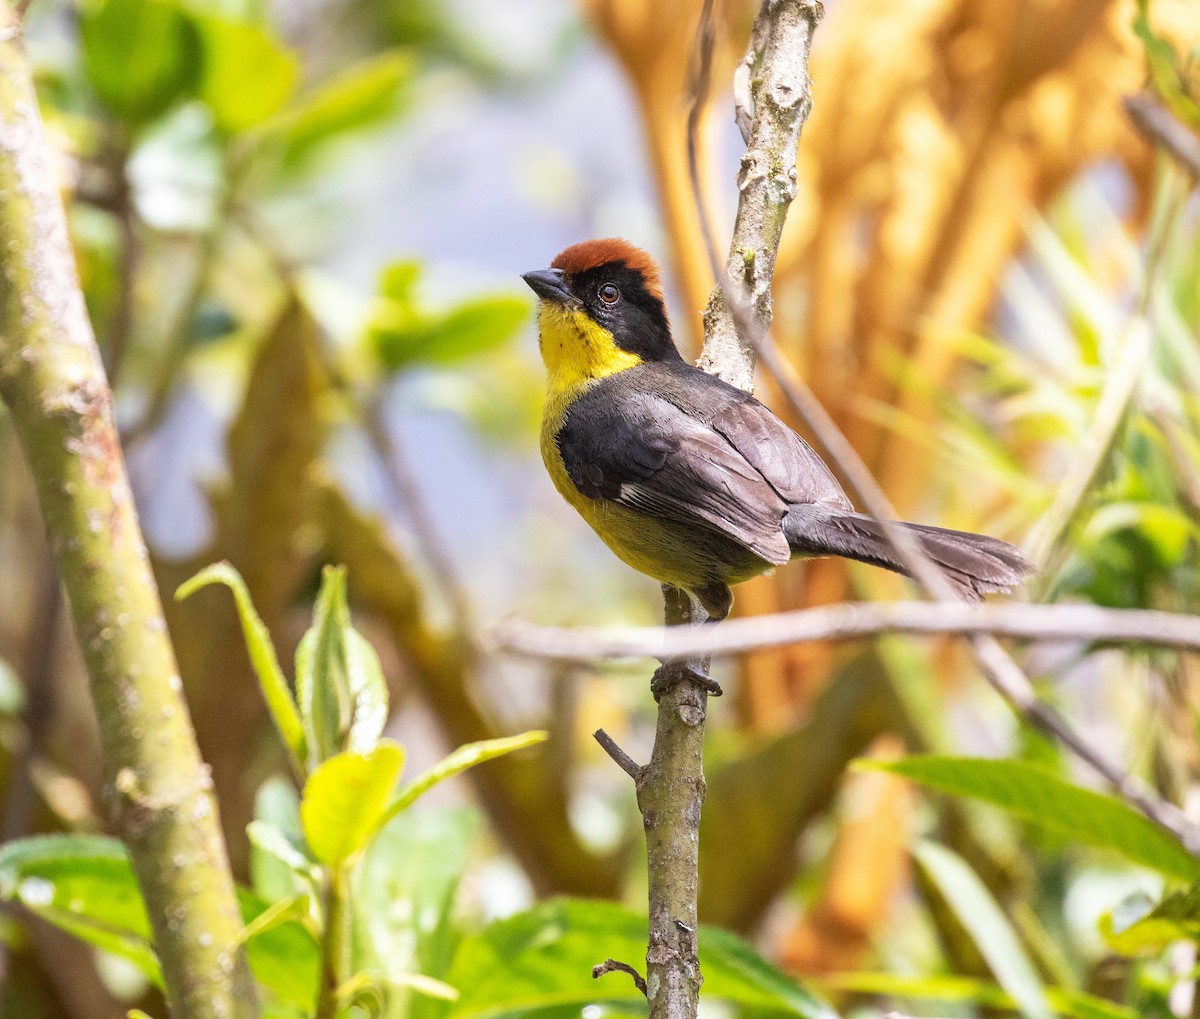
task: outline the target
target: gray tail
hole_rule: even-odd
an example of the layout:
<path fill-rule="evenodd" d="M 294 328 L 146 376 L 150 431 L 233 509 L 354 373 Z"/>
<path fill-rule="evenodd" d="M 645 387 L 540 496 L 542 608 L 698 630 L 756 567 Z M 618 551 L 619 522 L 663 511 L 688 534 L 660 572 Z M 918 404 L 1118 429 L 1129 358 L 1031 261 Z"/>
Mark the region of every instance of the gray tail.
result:
<path fill-rule="evenodd" d="M 944 572 L 954 587 L 968 600 L 977 600 L 986 592 L 1008 589 L 1023 582 L 1035 569 L 1016 546 L 984 535 L 919 524 L 901 523 L 915 535 L 926 553 Z M 827 506 L 807 504 L 792 506 L 784 520 L 784 530 L 793 554 L 805 556 L 839 556 L 868 563 L 908 575 L 875 519 L 864 515 Z"/>

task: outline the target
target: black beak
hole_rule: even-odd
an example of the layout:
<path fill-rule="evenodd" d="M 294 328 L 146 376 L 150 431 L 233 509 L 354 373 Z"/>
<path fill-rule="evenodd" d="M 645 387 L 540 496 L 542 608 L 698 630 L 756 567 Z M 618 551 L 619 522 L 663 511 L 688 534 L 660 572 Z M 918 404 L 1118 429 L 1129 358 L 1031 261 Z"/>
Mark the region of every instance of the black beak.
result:
<path fill-rule="evenodd" d="M 523 274 L 522 278 L 539 298 L 562 304 L 576 300 L 567 286 L 566 275 L 562 269 L 548 269 L 531 271 Z"/>

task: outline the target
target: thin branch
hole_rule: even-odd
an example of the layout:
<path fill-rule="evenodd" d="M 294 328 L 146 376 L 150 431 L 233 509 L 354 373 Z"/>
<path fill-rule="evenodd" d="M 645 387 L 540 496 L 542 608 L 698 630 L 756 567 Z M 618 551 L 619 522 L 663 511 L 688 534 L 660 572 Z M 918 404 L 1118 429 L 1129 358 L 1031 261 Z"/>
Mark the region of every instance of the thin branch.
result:
<path fill-rule="evenodd" d="M 650 1019 L 696 1019 L 702 978 L 696 947 L 699 823 L 705 792 L 703 752 L 708 690 L 695 676 L 708 670 L 707 660 L 668 659 L 663 666 L 656 735 L 650 761 L 639 774 L 637 797 L 646 832 L 649 897 L 649 942 L 646 959 Z M 819 0 L 763 0 L 752 43 L 759 73 L 750 82 L 755 109 L 738 179 L 739 199 L 726 276 L 736 269 L 754 285 L 756 328 L 765 332 L 771 320 L 770 288 L 783 222 L 796 190 L 795 156 L 801 129 L 811 106 L 807 65 L 812 36 L 823 9 Z M 730 316 L 722 311 L 720 274 L 704 318 L 705 340 L 699 366 L 743 389 L 751 389 L 754 369 L 754 349 L 741 340 Z M 703 202 L 699 200 L 696 133 L 711 60 L 711 5 L 706 3 L 701 21 L 697 84 L 689 130 L 692 177 L 702 221 L 706 224 Z M 685 593 L 663 586 L 667 625 L 678 625 L 704 618 Z"/>
<path fill-rule="evenodd" d="M 646 981 L 634 967 L 629 964 L 609 958 L 603 963 L 595 965 L 592 971 L 593 979 L 597 979 L 605 974 L 613 972 L 622 972 L 628 974 L 632 979 L 636 987 L 644 996 L 648 996 L 648 991 Z"/>
<path fill-rule="evenodd" d="M 767 332 L 772 318 L 771 290 L 776 256 L 787 211 L 797 192 L 797 151 L 801 130 L 811 108 L 808 60 L 814 26 L 823 14 L 821 0 L 765 0 L 756 19 L 744 67 L 755 67 L 749 83 L 753 111 L 747 144 L 738 175 L 739 203 L 729 255 L 704 315 L 706 341 L 698 366 L 749 392 L 752 387 L 756 352 L 754 338 Z M 749 304 L 746 315 L 736 315 L 733 304 Z M 702 228 L 709 230 L 701 206 Z"/>
<path fill-rule="evenodd" d="M 762 4 L 754 20 L 745 55 L 735 71 L 733 78 L 734 119 L 744 143 L 749 146 L 753 121 L 754 101 L 752 93 L 754 71 L 765 49 L 765 37 L 769 24 L 766 14 L 768 5 Z"/>
<path fill-rule="evenodd" d="M 91 685 L 104 752 L 105 777 L 115 826 L 127 848 L 146 904 L 172 1013 L 192 1019 L 247 1019 L 257 1015 L 256 992 L 241 940 L 242 926 L 208 770 L 201 761 L 124 466 L 112 412 L 112 401 L 83 299 L 28 64 L 12 8 L 0 10 L 0 247 L 5 253 L 5 272 L 0 275 L 0 390 L 29 463 Z"/>
<path fill-rule="evenodd" d="M 853 640 L 893 633 L 916 635 L 986 634 L 1038 641 L 1098 642 L 1108 645 L 1129 643 L 1200 652 L 1200 617 L 1150 610 L 1119 610 L 1081 604 L 1035 605 L 1020 603 L 947 603 L 934 606 L 927 602 L 878 602 L 874 603 L 846 603 L 768 615 L 727 620 L 719 625 L 683 630 L 676 628 L 556 628 L 511 621 L 497 625 L 484 638 L 491 648 L 527 657 L 571 663 L 640 657 L 673 658 L 707 655 L 724 656 L 804 643 Z"/>
<path fill-rule="evenodd" d="M 639 781 L 644 771 L 643 767 L 639 765 L 619 746 L 605 730 L 600 728 L 592 735 L 608 755 L 635 783 Z"/>
<path fill-rule="evenodd" d="M 1177 118 L 1154 96 L 1147 92 L 1127 97 L 1124 101 L 1124 107 L 1135 127 L 1149 142 L 1166 150 L 1194 178 L 1200 178 L 1200 137 L 1192 129 Z"/>

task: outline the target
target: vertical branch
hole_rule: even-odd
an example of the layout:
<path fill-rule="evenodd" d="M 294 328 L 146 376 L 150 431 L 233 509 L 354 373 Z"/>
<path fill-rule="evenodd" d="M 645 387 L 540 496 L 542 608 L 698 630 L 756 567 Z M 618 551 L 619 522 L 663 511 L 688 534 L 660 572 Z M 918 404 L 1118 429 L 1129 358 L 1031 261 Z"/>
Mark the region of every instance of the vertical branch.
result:
<path fill-rule="evenodd" d="M 0 7 L 0 249 L 5 253 L 0 282 L 0 397 L 7 403 L 37 485 L 41 507 L 70 603 L 76 634 L 89 672 L 104 749 L 107 788 L 116 827 L 128 849 L 146 902 L 173 1013 L 191 1019 L 247 1019 L 257 1014 L 254 985 L 240 945 L 241 924 L 207 769 L 200 760 L 181 690 L 178 670 L 142 539 L 112 417 L 111 398 L 77 279 L 62 206 L 55 185 L 15 10 L 8 3 Z"/>
<path fill-rule="evenodd" d="M 647 956 L 647 982 L 650 1019 L 696 1019 L 702 977 L 696 947 L 700 816 L 706 790 L 703 768 L 703 750 L 708 690 L 692 678 L 691 667 L 706 673 L 710 660 L 706 657 L 698 662 L 670 661 L 664 665 L 667 685 L 660 697 L 655 739 L 651 758 L 637 779 L 637 799 L 646 832 L 649 898 L 649 936 Z M 664 585 L 665 619 L 668 626 L 702 622 L 704 615 L 684 592 Z"/>
<path fill-rule="evenodd" d="M 824 9 L 820 0 L 765 0 L 755 20 L 748 50 L 736 73 L 734 85 L 738 124 L 747 144 L 737 179 L 739 202 L 724 279 L 714 290 L 704 316 L 706 338 L 699 366 L 746 391 L 752 388 L 757 336 L 765 335 L 772 318 L 771 290 L 777 252 L 785 218 L 797 191 L 796 156 L 800 133 L 812 105 L 808 69 L 812 36 Z M 737 301 L 743 292 L 749 308 L 748 323 L 756 335 L 740 336 L 738 317 L 725 295 L 727 290 Z"/>
<path fill-rule="evenodd" d="M 796 152 L 801 129 L 811 107 L 807 66 L 812 35 L 823 10 L 820 0 L 763 0 L 746 56 L 735 80 L 739 122 L 748 145 L 738 177 L 739 202 L 724 284 L 733 295 L 748 294 L 747 312 L 755 336 L 740 338 L 733 311 L 723 299 L 721 283 L 713 292 L 704 320 L 706 338 L 699 364 L 706 370 L 748 391 L 753 380 L 755 337 L 766 334 L 771 318 L 771 281 L 784 219 L 796 191 Z M 649 889 L 649 942 L 647 954 L 647 985 L 650 1019 L 695 1019 L 702 979 L 696 946 L 699 829 L 705 786 L 702 763 L 708 689 L 694 676 L 707 671 L 709 660 L 667 662 L 651 760 L 637 776 L 638 802 L 646 829 Z M 666 623 L 673 625 L 702 622 L 703 615 L 682 592 L 664 587 Z M 701 21 L 695 103 L 703 102 L 711 54 L 711 5 L 706 4 Z M 695 187 L 695 138 L 690 141 Z M 698 118 L 693 115 L 689 124 L 694 133 Z"/>

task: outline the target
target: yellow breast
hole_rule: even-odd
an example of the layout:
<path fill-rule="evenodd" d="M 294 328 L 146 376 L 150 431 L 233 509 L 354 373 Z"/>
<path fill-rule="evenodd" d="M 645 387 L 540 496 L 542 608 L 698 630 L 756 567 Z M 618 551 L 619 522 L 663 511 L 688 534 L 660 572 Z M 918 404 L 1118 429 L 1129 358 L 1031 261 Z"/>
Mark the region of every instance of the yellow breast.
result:
<path fill-rule="evenodd" d="M 632 567 L 664 582 L 686 587 L 703 582 L 709 570 L 676 529 L 610 501 L 590 499 L 579 492 L 567 473 L 556 439 L 574 402 L 603 379 L 642 363 L 642 359 L 617 347 L 611 335 L 583 313 L 543 302 L 539 318 L 541 351 L 547 370 L 547 395 L 543 411 L 540 444 L 543 459 L 556 489 L 618 556 Z"/>
<path fill-rule="evenodd" d="M 547 392 L 543 412 L 540 442 L 543 458 L 552 479 L 560 494 L 595 526 L 587 509 L 594 503 L 579 494 L 566 472 L 554 437 L 564 424 L 569 407 L 591 387 L 604 378 L 642 363 L 642 358 L 618 348 L 611 333 L 593 320 L 581 309 L 542 300 L 539 307 L 539 345 L 547 373 Z"/>

